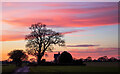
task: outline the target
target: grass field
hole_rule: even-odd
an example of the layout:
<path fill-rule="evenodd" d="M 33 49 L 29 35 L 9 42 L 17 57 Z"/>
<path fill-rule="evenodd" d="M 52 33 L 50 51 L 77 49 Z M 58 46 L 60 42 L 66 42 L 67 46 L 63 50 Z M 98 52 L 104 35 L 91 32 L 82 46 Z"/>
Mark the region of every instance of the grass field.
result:
<path fill-rule="evenodd" d="M 117 67 L 120 63 L 120 62 L 86 62 L 84 63 L 88 66 L 93 66 L 106 67 Z"/>
<path fill-rule="evenodd" d="M 16 67 L 16 65 L 14 64 L 9 64 L 7 65 L 2 65 L 2 72 L 12 72 L 17 69 L 21 67 Z M 23 64 L 22 67 L 26 65 L 24 64 Z"/>
<path fill-rule="evenodd" d="M 118 71 L 119 67 L 117 62 L 87 62 L 86 65 L 88 66 L 31 66 L 30 68 L 30 72 L 118 72 L 119 70 Z"/>
<path fill-rule="evenodd" d="M 118 68 L 119 70 L 118 63 L 114 62 L 115 63 L 109 62 L 101 62 L 103 63 L 95 62 L 96 63 L 92 62 L 87 62 L 87 64 L 86 62 L 87 66 L 30 66 L 30 72 L 118 72 L 119 71 Z M 17 67 L 13 64 L 8 64 L 10 65 L 3 65 L 2 68 L 2 72 L 12 72 L 16 69 L 19 67 Z M 23 65 L 24 67 L 24 64 Z"/>
<path fill-rule="evenodd" d="M 118 72 L 118 67 L 97 67 L 93 66 L 95 67 L 91 66 L 93 67 L 87 66 L 37 66 L 35 67 L 30 67 L 30 72 Z"/>
<path fill-rule="evenodd" d="M 17 67 L 13 64 L 8 64 L 10 65 L 6 65 L 2 66 L 2 72 L 13 72 Z"/>

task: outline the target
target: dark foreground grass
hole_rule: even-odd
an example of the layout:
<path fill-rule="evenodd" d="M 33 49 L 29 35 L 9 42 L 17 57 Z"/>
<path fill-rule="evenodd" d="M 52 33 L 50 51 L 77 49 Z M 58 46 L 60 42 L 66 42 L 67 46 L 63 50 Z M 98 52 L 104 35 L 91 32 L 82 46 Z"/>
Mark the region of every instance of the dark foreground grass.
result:
<path fill-rule="evenodd" d="M 34 66 L 30 67 L 30 72 L 118 72 L 118 67 L 105 67 L 91 66 L 35 66 L 33 67 Z"/>
<path fill-rule="evenodd" d="M 16 67 L 16 65 L 14 64 L 5 64 L 7 65 L 2 65 L 2 72 L 13 72 L 17 69 L 20 68 L 20 67 Z M 25 65 L 24 63 L 21 67 L 26 66 Z"/>
<path fill-rule="evenodd" d="M 118 72 L 119 71 L 118 68 L 119 70 L 119 65 L 120 63 L 116 62 L 85 62 L 86 66 L 31 66 L 30 68 L 30 72 Z"/>
<path fill-rule="evenodd" d="M 30 72 L 118 72 L 119 71 L 118 68 L 119 70 L 118 63 L 106 63 L 108 62 L 98 63 L 90 62 L 85 64 L 87 65 L 85 66 L 29 66 L 30 68 Z M 12 72 L 19 68 L 20 67 L 16 67 L 14 64 L 11 64 L 7 65 L 2 65 L 2 72 Z M 24 67 L 26 64 L 23 64 Z"/>
<path fill-rule="evenodd" d="M 8 65 L 3 65 L 2 68 L 2 72 L 12 72 L 17 68 L 14 64 L 10 64 Z"/>

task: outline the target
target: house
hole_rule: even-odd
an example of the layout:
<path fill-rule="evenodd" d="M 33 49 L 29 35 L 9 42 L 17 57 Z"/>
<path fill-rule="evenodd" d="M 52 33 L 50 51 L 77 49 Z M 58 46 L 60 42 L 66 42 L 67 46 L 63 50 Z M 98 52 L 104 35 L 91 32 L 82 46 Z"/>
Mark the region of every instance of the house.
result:
<path fill-rule="evenodd" d="M 56 64 L 59 56 L 60 56 L 60 52 L 57 53 L 59 54 L 54 54 L 54 61 Z"/>

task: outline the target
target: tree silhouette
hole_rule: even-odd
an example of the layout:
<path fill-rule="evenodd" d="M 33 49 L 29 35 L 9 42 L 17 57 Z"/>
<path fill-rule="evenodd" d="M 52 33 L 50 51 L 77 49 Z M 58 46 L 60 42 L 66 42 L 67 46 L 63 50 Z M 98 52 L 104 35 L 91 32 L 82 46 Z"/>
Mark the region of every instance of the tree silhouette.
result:
<path fill-rule="evenodd" d="M 109 60 L 110 62 L 114 62 L 117 61 L 117 58 L 113 57 L 112 56 Z"/>
<path fill-rule="evenodd" d="M 63 64 L 72 63 L 73 59 L 71 54 L 69 52 L 65 51 L 63 52 L 62 52 L 60 56 L 58 58 L 58 63 Z"/>
<path fill-rule="evenodd" d="M 9 58 L 14 60 L 12 61 L 16 63 L 16 66 L 21 66 L 22 65 L 22 61 L 25 60 L 29 59 L 28 58 L 28 57 L 23 50 L 15 50 L 11 51 L 9 54 L 8 52 L 8 56 L 11 56 Z"/>
<path fill-rule="evenodd" d="M 92 60 L 92 56 L 91 58 L 90 56 L 86 58 L 86 61 L 91 62 Z"/>
<path fill-rule="evenodd" d="M 105 61 L 103 62 L 108 61 L 108 57 L 106 56 L 102 56 L 104 57 L 99 57 L 98 60 L 101 61 Z"/>
<path fill-rule="evenodd" d="M 58 44 L 60 46 L 65 46 L 65 41 L 62 39 L 63 35 L 61 33 L 53 31 L 52 29 L 47 29 L 45 24 L 39 23 L 35 24 L 32 24 L 31 27 L 28 28 L 32 31 L 31 32 L 28 36 L 27 34 L 25 38 L 27 40 L 27 44 L 26 45 L 28 54 L 30 54 L 36 56 L 37 56 L 37 60 L 38 64 L 40 64 L 42 56 L 44 55 L 45 51 L 49 50 L 52 51 L 53 47 L 52 45 L 55 44 L 55 45 Z"/>

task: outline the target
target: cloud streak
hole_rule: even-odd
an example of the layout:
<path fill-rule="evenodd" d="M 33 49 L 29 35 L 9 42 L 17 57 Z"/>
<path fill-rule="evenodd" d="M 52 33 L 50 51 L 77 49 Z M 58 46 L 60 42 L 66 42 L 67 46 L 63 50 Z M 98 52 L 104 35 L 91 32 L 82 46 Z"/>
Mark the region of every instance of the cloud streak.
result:
<path fill-rule="evenodd" d="M 25 30 L 21 31 L 16 31 L 12 30 L 14 31 L 4 30 L 2 35 L 0 35 L 2 38 L 1 37 L 0 41 L 14 41 L 21 40 L 25 40 L 25 35 L 29 34 L 30 31 L 23 31 Z M 63 35 L 70 34 L 78 32 L 83 32 L 87 30 L 72 30 L 74 31 L 63 32 L 59 32 Z"/>
<path fill-rule="evenodd" d="M 92 47 L 99 46 L 101 45 L 67 45 L 67 47 Z"/>
<path fill-rule="evenodd" d="M 83 32 L 87 30 L 74 30 L 74 31 L 62 32 L 63 36 L 65 34 L 69 34 L 79 32 Z"/>

